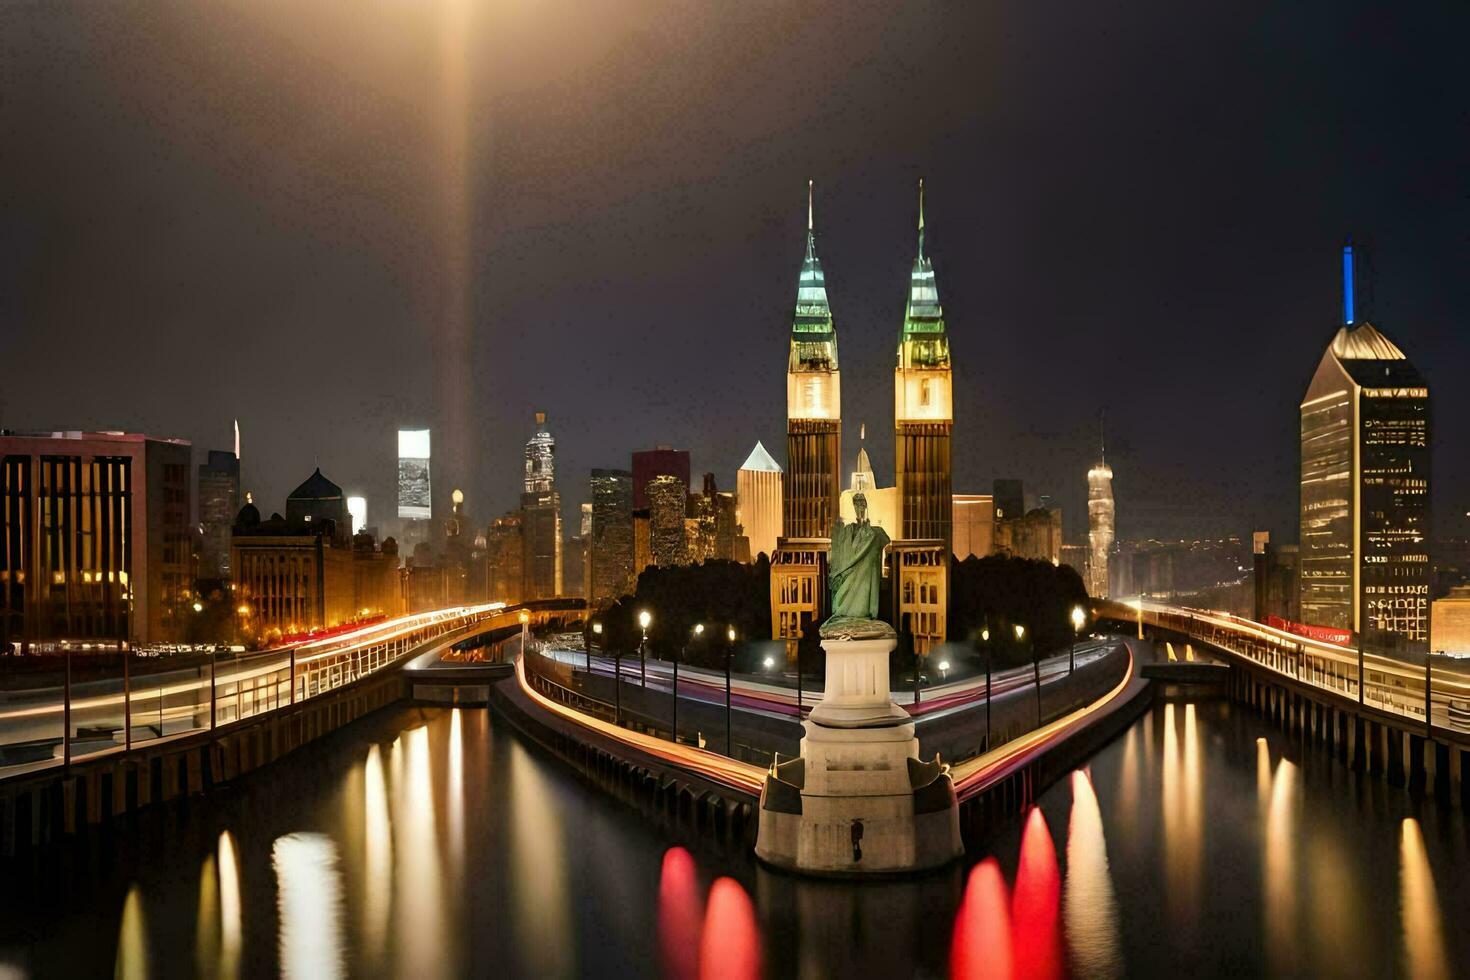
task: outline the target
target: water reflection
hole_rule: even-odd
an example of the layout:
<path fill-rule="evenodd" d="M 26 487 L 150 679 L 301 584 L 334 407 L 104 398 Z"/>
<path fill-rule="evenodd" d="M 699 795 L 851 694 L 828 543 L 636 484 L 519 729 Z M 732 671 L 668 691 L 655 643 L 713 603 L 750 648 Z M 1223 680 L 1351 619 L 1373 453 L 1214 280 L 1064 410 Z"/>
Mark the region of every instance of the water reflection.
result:
<path fill-rule="evenodd" d="M 1288 760 L 1280 760 L 1274 775 L 1264 832 L 1262 919 L 1268 965 L 1275 974 L 1294 972 L 1300 939 L 1297 923 L 1297 888 L 1294 801 L 1296 767 Z"/>
<path fill-rule="evenodd" d="M 671 847 L 664 854 L 659 885 L 659 944 L 664 976 L 670 980 L 691 980 L 698 976 L 698 956 L 701 922 L 704 912 L 694 860 L 688 851 L 681 847 Z"/>
<path fill-rule="evenodd" d="M 950 954 L 950 976 L 956 980 L 976 980 L 987 977 L 1007 978 L 1011 976 L 1013 967 L 1012 932 L 1009 911 L 1010 903 L 1007 887 L 996 859 L 990 856 L 972 868 L 957 914 Z"/>
<path fill-rule="evenodd" d="M 564 848 L 573 845 L 563 830 L 563 816 L 544 768 L 531 758 L 519 742 L 513 742 L 509 754 L 509 777 L 504 789 L 511 807 L 510 842 L 511 873 L 516 885 L 512 891 L 513 927 L 526 940 L 521 944 L 526 958 L 522 969 L 530 976 L 566 976 L 576 973 L 574 945 L 566 941 L 570 909 Z"/>
<path fill-rule="evenodd" d="M 369 748 L 364 769 L 364 894 L 361 902 L 368 959 L 375 962 L 382 953 L 386 938 L 392 883 L 392 852 L 391 823 L 380 747 L 375 744 Z"/>
<path fill-rule="evenodd" d="M 1195 704 L 1184 705 L 1184 736 L 1181 744 L 1177 729 L 1174 703 L 1164 705 L 1162 766 L 1161 770 L 1163 845 L 1169 912 L 1178 928 L 1191 935 L 1197 923 L 1200 877 L 1202 782 L 1200 772 L 1200 747 L 1197 732 Z"/>
<path fill-rule="evenodd" d="M 199 974 L 229 980 L 238 974 L 239 956 L 242 930 L 238 864 L 232 835 L 227 831 L 221 833 L 218 844 L 218 855 L 207 855 L 201 865 L 196 936 L 196 960 Z"/>
<path fill-rule="evenodd" d="M 1061 976 L 1062 964 L 1059 924 L 1060 881 L 1055 845 L 1041 808 L 1033 806 L 1028 817 L 1022 839 L 1012 905 L 1013 941 L 1015 976 L 1032 980 L 1052 980 Z"/>
<path fill-rule="evenodd" d="M 393 783 L 394 803 L 394 852 L 396 856 L 394 906 L 397 922 L 398 974 L 410 976 L 426 976 L 441 972 L 455 972 L 445 962 L 453 950 L 445 935 L 444 877 L 441 869 L 436 810 L 437 800 L 431 783 L 429 729 L 424 725 L 403 733 L 395 742 L 390 757 L 401 771 L 401 779 L 396 772 Z"/>
<path fill-rule="evenodd" d="M 114 976 L 119 980 L 131 980 L 135 978 L 146 978 L 151 976 L 148 945 L 140 889 L 135 883 L 129 890 L 125 899 L 119 930 Z"/>
<path fill-rule="evenodd" d="M 322 834 L 293 833 L 277 838 L 272 849 L 272 859 L 276 877 L 280 969 L 284 976 L 318 979 L 344 976 L 342 926 L 342 889 L 336 845 Z"/>
<path fill-rule="evenodd" d="M 1418 980 L 1427 980 L 1449 976 L 1448 962 L 1442 930 L 1442 919 L 1431 867 L 1426 853 L 1423 836 L 1417 820 L 1406 817 L 1402 823 L 1400 843 L 1400 903 L 1406 972 Z"/>
<path fill-rule="evenodd" d="M 219 956 L 218 885 L 215 857 L 211 854 L 206 855 L 200 870 L 198 911 L 196 918 L 196 962 L 200 976 L 214 976 Z"/>
<path fill-rule="evenodd" d="M 1073 800 L 1067 840 L 1065 889 L 1063 909 L 1067 938 L 1073 972 L 1080 976 L 1106 978 L 1122 976 L 1123 972 L 1117 901 L 1111 878 L 1101 814 L 1089 773 L 1078 769 L 1070 776 Z"/>
<path fill-rule="evenodd" d="M 464 775 L 464 757 L 461 708 L 455 707 L 451 712 L 448 753 L 447 795 L 446 816 L 448 828 L 448 846 L 450 869 L 457 879 L 461 875 L 464 856 Z"/>
<path fill-rule="evenodd" d="M 753 904 L 744 888 L 732 878 L 721 877 L 711 886 L 699 950 L 699 977 L 703 980 L 756 980 L 762 975 L 762 952 L 760 935 Z"/>

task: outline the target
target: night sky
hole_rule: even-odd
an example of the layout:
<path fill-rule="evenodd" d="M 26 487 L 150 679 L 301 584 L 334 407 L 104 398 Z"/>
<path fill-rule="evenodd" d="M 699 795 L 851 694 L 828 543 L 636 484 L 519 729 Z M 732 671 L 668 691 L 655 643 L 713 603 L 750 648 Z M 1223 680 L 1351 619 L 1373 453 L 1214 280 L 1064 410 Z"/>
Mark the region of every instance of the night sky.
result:
<path fill-rule="evenodd" d="M 10 1 L 0 15 L 0 427 L 136 429 L 227 449 L 237 415 L 244 435 L 244 482 L 268 514 L 318 463 L 349 492 L 366 491 L 374 524 L 391 511 L 397 426 L 434 427 L 436 510 L 459 483 L 481 522 L 514 505 L 533 410 L 549 411 L 569 518 L 594 466 L 626 466 L 630 450 L 673 443 L 726 486 L 757 438 L 784 461 L 784 363 L 804 231 L 806 179 L 815 178 L 818 243 L 838 328 L 848 457 L 862 421 L 881 484 L 892 483 L 892 369 L 915 238 L 916 178 L 928 186 L 928 236 L 956 363 L 955 490 L 988 493 L 992 477 L 1014 476 L 1061 501 L 1072 538 L 1085 527 L 1085 471 L 1097 454 L 1097 411 L 1106 405 L 1120 537 L 1243 534 L 1262 526 L 1295 541 L 1297 405 L 1339 317 L 1339 245 L 1348 232 L 1372 250 L 1371 317 L 1427 373 L 1434 397 L 1436 531 L 1465 534 L 1470 492 L 1470 322 L 1470 92 L 1463 57 L 1470 7 L 1320 2 L 893 4 L 486 2 L 244 0 L 236 3 Z"/>

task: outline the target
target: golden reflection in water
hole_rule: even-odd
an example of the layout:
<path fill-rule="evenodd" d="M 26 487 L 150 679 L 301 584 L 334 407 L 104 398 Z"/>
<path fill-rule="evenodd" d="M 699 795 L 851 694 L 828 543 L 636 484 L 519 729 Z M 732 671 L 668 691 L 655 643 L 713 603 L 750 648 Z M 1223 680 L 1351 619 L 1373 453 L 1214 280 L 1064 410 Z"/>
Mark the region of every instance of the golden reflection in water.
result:
<path fill-rule="evenodd" d="M 196 921 L 196 965 L 198 974 L 203 977 L 210 977 L 215 975 L 219 953 L 218 904 L 218 879 L 214 854 L 205 855 L 200 871 L 198 911 Z"/>
<path fill-rule="evenodd" d="M 272 847 L 272 858 L 277 884 L 278 937 L 280 971 L 283 976 L 317 979 L 345 976 L 341 917 L 343 904 L 341 874 L 336 846 L 328 836 L 312 833 L 292 833 L 277 838 Z"/>
<path fill-rule="evenodd" d="M 1068 946 L 1074 975 L 1090 977 L 1119 977 L 1123 975 L 1118 906 L 1111 879 L 1102 819 L 1091 779 L 1084 770 L 1075 770 L 1071 777 L 1073 800 L 1067 839 L 1063 911 Z"/>
<path fill-rule="evenodd" d="M 444 879 L 441 867 L 436 806 L 431 777 L 428 727 L 423 726 L 401 734 L 401 753 L 396 742 L 392 758 L 401 758 L 402 779 L 394 779 L 395 906 L 399 959 L 396 972 L 401 976 L 421 977 L 456 972 L 445 961 L 452 951 L 445 935 Z"/>
<path fill-rule="evenodd" d="M 464 793 L 463 789 L 464 761 L 461 709 L 456 707 L 451 710 L 447 783 L 447 821 L 449 841 L 449 856 L 451 871 L 458 877 L 463 871 L 464 849 Z"/>
<path fill-rule="evenodd" d="M 1370 962 L 1368 949 L 1363 948 L 1365 935 L 1361 924 L 1369 913 L 1364 910 L 1358 882 L 1349 864 L 1342 857 L 1351 848 L 1343 840 L 1338 828 L 1314 826 L 1312 834 L 1305 837 L 1301 845 L 1305 855 L 1304 868 L 1309 873 L 1310 893 L 1302 914 L 1310 918 L 1313 940 L 1310 950 L 1315 972 L 1321 976 L 1348 976 L 1363 972 L 1365 963 Z"/>
<path fill-rule="evenodd" d="M 238 860 L 233 837 L 228 830 L 221 832 L 218 844 L 218 874 L 220 921 L 219 978 L 234 978 L 238 973 L 242 934 L 242 910 L 240 890 Z"/>
<path fill-rule="evenodd" d="M 1296 766 L 1284 759 L 1278 763 L 1273 780 L 1264 831 L 1263 880 L 1263 907 L 1266 960 L 1270 972 L 1281 975 L 1294 971 L 1301 937 L 1297 928 L 1297 905 L 1296 844 L 1293 817 Z"/>
<path fill-rule="evenodd" d="M 1184 711 L 1184 736 L 1181 744 L 1176 724 L 1174 704 L 1165 704 L 1163 717 L 1162 786 L 1162 820 L 1168 907 L 1177 927 L 1192 931 L 1197 921 L 1200 882 L 1201 804 L 1200 750 L 1195 719 L 1195 705 L 1187 704 Z"/>
<path fill-rule="evenodd" d="M 1119 792 L 1118 796 L 1121 813 L 1126 821 L 1131 824 L 1137 819 L 1140 781 L 1138 750 L 1139 733 L 1136 726 L 1130 726 L 1126 736 L 1125 745 L 1119 780 Z"/>
<path fill-rule="evenodd" d="M 1270 800 L 1272 777 L 1269 747 L 1266 738 L 1259 736 L 1256 740 L 1257 752 L 1257 779 L 1258 799 L 1263 820 Z"/>
<path fill-rule="evenodd" d="M 361 901 L 366 958 L 367 962 L 379 962 L 384 950 L 391 897 L 393 848 L 387 791 L 381 749 L 375 744 L 369 748 L 364 768 L 364 894 Z"/>
<path fill-rule="evenodd" d="M 151 976 L 148 945 L 141 895 L 138 885 L 134 884 L 130 888 L 125 899 L 119 928 L 117 954 L 115 964 L 115 979 L 120 980 L 130 980 L 134 978 L 146 978 Z"/>
<path fill-rule="evenodd" d="M 1418 980 L 1428 980 L 1450 976 L 1442 928 L 1442 918 L 1431 868 L 1427 855 L 1421 828 L 1415 818 L 1405 818 L 1402 824 L 1400 854 L 1401 864 L 1400 875 L 1401 889 L 1400 902 L 1406 973 Z"/>
<path fill-rule="evenodd" d="M 577 973 L 576 950 L 571 938 L 570 904 L 564 850 L 567 845 L 562 812 L 558 809 L 547 776 L 529 756 L 519 741 L 510 742 L 508 777 L 504 795 L 510 802 L 510 857 L 513 924 L 528 959 L 522 966 L 536 976 L 569 976 Z"/>

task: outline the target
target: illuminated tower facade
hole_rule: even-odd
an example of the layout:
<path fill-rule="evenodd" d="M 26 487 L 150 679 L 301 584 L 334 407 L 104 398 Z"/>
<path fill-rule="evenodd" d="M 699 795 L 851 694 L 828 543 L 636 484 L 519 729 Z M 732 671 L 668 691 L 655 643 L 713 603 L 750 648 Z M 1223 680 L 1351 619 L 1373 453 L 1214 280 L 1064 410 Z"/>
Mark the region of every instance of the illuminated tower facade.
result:
<path fill-rule="evenodd" d="M 1344 292 L 1343 323 L 1320 361 L 1300 408 L 1301 464 L 1300 519 L 1300 615 L 1310 625 L 1359 633 L 1367 646 L 1388 652 L 1427 650 L 1431 569 L 1429 551 L 1429 395 L 1426 381 L 1398 347 L 1369 322 L 1356 318 L 1352 246 L 1343 252 Z"/>
<path fill-rule="evenodd" d="M 1112 486 L 1113 472 L 1106 462 L 1105 448 L 1101 448 L 1099 462 L 1088 471 L 1088 511 L 1089 521 L 1087 575 L 1087 591 L 1092 598 L 1106 598 L 1109 594 L 1108 564 L 1115 538 L 1115 507 Z"/>
<path fill-rule="evenodd" d="M 556 488 L 554 469 L 555 440 L 547 429 L 545 412 L 536 412 L 536 431 L 526 444 L 521 512 L 522 567 L 523 581 L 522 598 L 527 600 L 553 597 L 562 594 L 562 534 L 559 493 Z"/>
<path fill-rule="evenodd" d="M 841 484 L 841 419 L 840 376 L 834 322 L 827 296 L 823 271 L 815 252 L 811 185 L 809 181 L 808 230 L 790 342 L 787 378 L 788 425 L 787 464 L 783 501 L 783 536 L 790 538 L 827 538 L 837 513 Z"/>
<path fill-rule="evenodd" d="M 948 591 L 947 583 L 953 533 L 952 456 L 952 372 L 948 341 L 933 268 L 925 249 L 924 192 L 922 179 L 919 185 L 918 253 L 912 268 L 895 374 L 895 468 L 899 531 L 890 549 L 897 629 L 913 634 L 915 651 L 922 655 L 945 641 Z"/>
<path fill-rule="evenodd" d="M 923 185 L 921 180 L 918 231 L 918 254 L 912 269 L 903 328 L 898 347 L 895 381 L 895 468 L 900 510 L 900 538 L 907 540 L 942 540 L 948 549 L 952 538 L 951 446 L 953 421 L 952 400 L 952 371 L 947 336 L 932 263 L 924 251 Z"/>

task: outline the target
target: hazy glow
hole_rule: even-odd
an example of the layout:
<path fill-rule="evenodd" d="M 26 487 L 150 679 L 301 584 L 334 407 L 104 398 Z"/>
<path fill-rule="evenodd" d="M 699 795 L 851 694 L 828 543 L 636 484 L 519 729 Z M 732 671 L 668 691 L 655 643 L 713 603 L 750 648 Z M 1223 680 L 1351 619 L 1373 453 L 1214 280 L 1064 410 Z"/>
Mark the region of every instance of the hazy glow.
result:
<path fill-rule="evenodd" d="M 688 851 L 681 847 L 671 847 L 664 854 L 660 878 L 658 916 L 659 943 L 664 977 L 668 980 L 693 980 L 698 976 L 701 923 L 704 912 L 694 861 Z"/>
<path fill-rule="evenodd" d="M 382 954 L 386 938 L 392 883 L 392 869 L 393 851 L 388 800 L 380 748 L 374 744 L 368 751 L 364 774 L 365 845 L 363 911 L 366 946 L 370 959 Z"/>
<path fill-rule="evenodd" d="M 124 904 L 119 930 L 115 974 L 118 980 L 142 979 L 151 976 L 148 945 L 140 889 L 135 883 L 128 891 Z"/>
<path fill-rule="evenodd" d="M 1418 980 L 1432 980 L 1450 975 L 1442 928 L 1442 918 L 1431 867 L 1426 852 L 1421 828 L 1414 818 L 1405 818 L 1402 825 L 1400 850 L 1401 870 L 1400 909 L 1403 929 L 1406 973 Z"/>
<path fill-rule="evenodd" d="M 343 899 L 338 857 L 334 843 L 325 834 L 293 833 L 278 838 L 271 849 L 277 884 L 278 928 L 280 969 L 283 976 L 319 979 L 345 975 L 341 918 Z"/>
<path fill-rule="evenodd" d="M 759 930 L 753 905 L 748 895 L 739 883 L 727 877 L 715 880 L 710 892 L 699 952 L 699 975 L 702 980 L 756 980 L 762 976 L 762 957 Z"/>
<path fill-rule="evenodd" d="M 1073 973 L 1087 977 L 1117 977 L 1123 975 L 1118 905 L 1111 878 L 1101 813 L 1089 774 L 1081 769 L 1072 773 L 1071 784 L 1073 799 L 1066 850 L 1066 871 L 1063 912 Z"/>
<path fill-rule="evenodd" d="M 1297 929 L 1297 904 L 1296 842 L 1293 833 L 1293 811 L 1295 787 L 1295 765 L 1283 759 L 1277 767 L 1272 786 L 1264 833 L 1263 880 L 1263 927 L 1265 935 L 1266 961 L 1270 970 L 1279 975 L 1294 970 L 1300 939 Z"/>
<path fill-rule="evenodd" d="M 978 980 L 991 977 L 1008 979 L 1013 973 L 1012 932 L 1009 912 L 1010 902 L 1006 884 L 994 857 L 988 857 L 971 870 L 957 915 L 951 942 L 950 975 L 953 980 Z"/>

